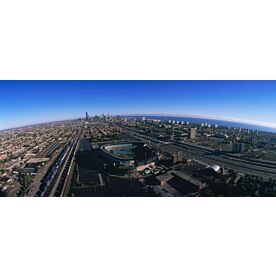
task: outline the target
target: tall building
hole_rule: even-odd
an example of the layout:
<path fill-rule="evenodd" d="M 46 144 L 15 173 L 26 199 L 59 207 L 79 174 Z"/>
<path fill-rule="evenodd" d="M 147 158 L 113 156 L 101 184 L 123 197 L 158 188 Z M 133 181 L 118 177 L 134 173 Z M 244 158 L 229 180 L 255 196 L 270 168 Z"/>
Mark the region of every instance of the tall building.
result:
<path fill-rule="evenodd" d="M 232 148 L 232 152 L 237 153 L 244 153 L 245 149 L 245 144 L 243 143 L 234 143 Z"/>
<path fill-rule="evenodd" d="M 190 131 L 190 139 L 193 140 L 196 138 L 196 133 L 197 129 L 195 128 L 191 128 Z"/>
<path fill-rule="evenodd" d="M 89 119 L 89 116 L 87 111 L 86 113 L 86 121 L 90 120 Z"/>
<path fill-rule="evenodd" d="M 173 155 L 173 163 L 175 164 L 179 162 L 182 162 L 183 160 L 183 156 L 181 152 L 179 152 L 174 154 Z"/>

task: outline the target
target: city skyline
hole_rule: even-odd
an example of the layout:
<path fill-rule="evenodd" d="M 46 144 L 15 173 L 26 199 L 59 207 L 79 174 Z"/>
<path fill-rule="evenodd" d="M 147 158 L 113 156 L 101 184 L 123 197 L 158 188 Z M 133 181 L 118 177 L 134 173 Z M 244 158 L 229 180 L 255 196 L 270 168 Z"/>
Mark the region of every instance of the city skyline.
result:
<path fill-rule="evenodd" d="M 237 122 L 268 127 L 276 129 L 276 113 L 274 106 L 276 99 L 276 81 L 271 81 L 0 81 L 0 90 L 3 103 L 0 112 L 0 130 L 47 122 L 84 117 L 85 112 L 94 115 L 104 113 L 109 113 L 113 115 L 151 114 L 160 115 L 169 115 L 213 119 Z"/>

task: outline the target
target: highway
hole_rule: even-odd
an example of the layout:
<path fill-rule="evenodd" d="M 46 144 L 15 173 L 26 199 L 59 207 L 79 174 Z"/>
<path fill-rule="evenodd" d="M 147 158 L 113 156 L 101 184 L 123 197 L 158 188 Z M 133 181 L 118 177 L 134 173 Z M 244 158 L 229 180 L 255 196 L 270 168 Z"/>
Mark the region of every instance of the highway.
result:
<path fill-rule="evenodd" d="M 213 154 L 216 156 L 224 156 L 222 157 L 231 160 L 241 161 L 247 164 L 256 165 L 256 166 L 260 166 L 276 170 L 276 162 L 268 161 L 264 160 L 252 159 L 234 156 L 236 155 L 229 153 L 224 153 L 218 152 L 213 149 L 208 149 L 205 147 L 200 146 L 189 143 L 186 143 L 174 142 L 174 144 L 184 147 L 191 150 L 195 150 L 200 152 L 203 154 Z"/>
<path fill-rule="evenodd" d="M 178 144 L 174 144 L 170 145 L 162 146 L 162 150 L 172 154 L 180 151 L 189 158 L 196 160 L 202 161 L 209 164 L 217 164 L 225 168 L 230 169 L 235 171 L 265 178 L 276 178 L 276 168 L 268 168 L 259 164 L 257 165 L 253 163 L 249 163 L 245 160 L 232 158 L 223 155 L 219 155 L 215 153 L 209 153 L 203 152 L 194 148 L 190 148 L 186 146 Z"/>
<path fill-rule="evenodd" d="M 224 168 L 234 170 L 234 171 L 248 174 L 260 177 L 267 179 L 269 178 L 276 179 L 276 165 L 271 162 L 269 162 L 251 159 L 246 159 L 240 158 L 230 154 L 217 152 L 212 149 L 208 149 L 205 147 L 194 145 L 187 143 L 182 143 L 173 141 L 169 141 L 166 143 L 163 141 L 159 141 L 157 138 L 144 135 L 142 135 L 134 130 L 129 128 L 125 128 L 130 136 L 134 137 L 143 141 L 150 144 L 160 148 L 162 152 L 173 154 L 178 152 L 182 152 L 186 157 L 203 162 L 209 164 L 217 164 Z"/>

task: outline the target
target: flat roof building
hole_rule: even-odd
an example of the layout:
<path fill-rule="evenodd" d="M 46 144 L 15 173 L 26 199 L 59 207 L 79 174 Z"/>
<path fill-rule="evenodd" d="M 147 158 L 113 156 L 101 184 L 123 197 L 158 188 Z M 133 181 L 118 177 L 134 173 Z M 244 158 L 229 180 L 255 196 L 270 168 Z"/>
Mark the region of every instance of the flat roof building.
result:
<path fill-rule="evenodd" d="M 190 139 L 193 140 L 196 138 L 196 133 L 197 129 L 195 128 L 191 128 L 190 131 Z"/>

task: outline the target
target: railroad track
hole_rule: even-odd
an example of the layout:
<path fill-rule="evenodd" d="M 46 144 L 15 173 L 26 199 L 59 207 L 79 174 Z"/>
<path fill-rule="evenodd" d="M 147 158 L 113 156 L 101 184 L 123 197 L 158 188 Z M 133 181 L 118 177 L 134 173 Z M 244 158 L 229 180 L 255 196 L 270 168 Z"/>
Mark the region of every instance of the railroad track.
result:
<path fill-rule="evenodd" d="M 72 170 L 74 163 L 74 158 L 76 154 L 78 147 L 79 138 L 77 139 L 76 139 L 66 161 L 65 165 L 62 170 L 62 172 L 59 179 L 58 178 L 57 184 L 54 188 L 51 193 L 51 196 L 58 197 L 62 197 L 66 195 L 66 193 Z"/>
<path fill-rule="evenodd" d="M 77 136 L 79 137 L 75 137 L 72 141 L 68 143 L 56 159 L 52 166 L 51 166 L 42 180 L 38 191 L 36 196 L 40 197 L 59 196 L 64 196 L 68 182 L 68 178 L 70 174 L 71 169 L 79 139 L 80 135 Z"/>

